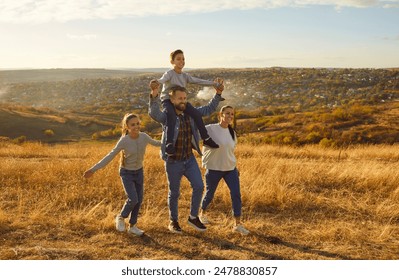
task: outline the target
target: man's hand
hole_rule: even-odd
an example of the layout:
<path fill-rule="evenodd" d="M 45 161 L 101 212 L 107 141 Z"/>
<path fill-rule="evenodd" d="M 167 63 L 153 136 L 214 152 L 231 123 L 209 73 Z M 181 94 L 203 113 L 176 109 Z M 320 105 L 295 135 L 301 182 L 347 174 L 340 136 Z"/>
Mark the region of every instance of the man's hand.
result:
<path fill-rule="evenodd" d="M 216 89 L 216 94 L 221 95 L 224 89 L 224 85 L 222 84 L 218 87 L 215 86 L 214 88 Z"/>
<path fill-rule="evenodd" d="M 159 83 L 157 80 L 153 79 L 154 80 L 151 80 L 149 85 L 151 89 L 152 90 L 153 90 L 159 87 L 160 84 Z"/>
<path fill-rule="evenodd" d="M 216 85 L 213 87 L 217 90 L 217 94 L 221 94 L 224 89 L 224 81 L 223 79 L 218 77 L 218 78 L 215 79 L 214 82 Z"/>
<path fill-rule="evenodd" d="M 151 89 L 151 97 L 154 98 L 158 96 L 159 88 L 160 85 L 158 81 L 156 80 L 151 80 L 149 85 Z"/>

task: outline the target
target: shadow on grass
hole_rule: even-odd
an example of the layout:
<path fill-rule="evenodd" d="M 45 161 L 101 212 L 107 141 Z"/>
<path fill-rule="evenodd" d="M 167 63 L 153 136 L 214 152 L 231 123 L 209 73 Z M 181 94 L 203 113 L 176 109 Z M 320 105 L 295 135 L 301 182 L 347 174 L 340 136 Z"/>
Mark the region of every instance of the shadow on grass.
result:
<path fill-rule="evenodd" d="M 245 247 L 241 245 L 236 244 L 228 240 L 222 238 L 214 237 L 216 236 L 210 237 L 206 236 L 197 234 L 193 234 L 189 233 L 188 235 L 189 235 L 196 238 L 201 240 L 207 243 L 212 244 L 221 250 L 227 250 L 246 251 L 252 254 L 252 255 L 256 255 L 256 259 L 271 260 L 281 260 L 286 259 L 282 256 L 265 252 L 257 250 L 253 248 Z M 222 259 L 220 258 L 215 258 L 218 259 Z"/>
<path fill-rule="evenodd" d="M 155 232 L 151 234 L 147 233 L 140 237 L 134 236 L 130 236 L 129 240 L 135 244 L 140 243 L 143 245 L 150 247 L 154 250 L 161 251 L 169 255 L 175 256 L 179 259 L 184 260 L 190 260 L 197 259 L 195 260 L 216 259 L 224 259 L 216 255 L 209 253 L 204 254 L 203 250 L 198 246 L 193 246 L 193 244 L 192 237 L 188 232 L 184 231 L 181 235 L 168 232 L 162 233 L 160 234 Z M 179 246 L 173 246 L 179 242 Z M 181 248 L 185 248 L 188 250 L 183 250 Z M 188 246 L 184 247 L 184 244 Z"/>
<path fill-rule="evenodd" d="M 348 256 L 338 254 L 312 248 L 309 246 L 298 244 L 291 242 L 285 241 L 281 239 L 278 237 L 272 236 L 268 236 L 257 233 L 250 233 L 252 234 L 256 237 L 263 242 L 267 242 L 275 245 L 279 245 L 294 249 L 300 251 L 304 253 L 315 254 L 324 257 L 342 260 L 351 260 L 353 259 Z"/>
<path fill-rule="evenodd" d="M 175 257 L 179 259 L 214 260 L 226 260 L 231 259 L 213 253 L 210 251 L 219 250 L 233 250 L 239 252 L 249 252 L 253 257 L 253 259 L 272 260 L 281 260 L 290 259 L 285 256 L 262 251 L 253 246 L 246 246 L 214 235 L 210 236 L 203 233 L 184 231 L 182 235 L 175 234 L 167 232 L 160 232 L 146 233 L 141 237 L 133 236 L 129 237 L 130 242 L 150 247 L 154 250 L 158 250 Z M 344 255 L 316 249 L 304 245 L 283 240 L 279 237 L 266 235 L 252 231 L 247 237 L 252 238 L 258 243 L 282 246 L 296 250 L 303 253 L 312 254 L 331 259 L 346 260 L 351 260 L 352 258 Z M 205 247 L 205 251 L 202 244 L 206 244 L 212 247 Z"/>

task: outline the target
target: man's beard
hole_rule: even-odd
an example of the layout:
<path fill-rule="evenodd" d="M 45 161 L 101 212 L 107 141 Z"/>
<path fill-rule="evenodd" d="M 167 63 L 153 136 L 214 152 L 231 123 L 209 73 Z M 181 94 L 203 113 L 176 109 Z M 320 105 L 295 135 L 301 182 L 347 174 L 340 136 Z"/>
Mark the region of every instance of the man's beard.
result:
<path fill-rule="evenodd" d="M 181 111 L 184 111 L 186 108 L 186 103 L 178 103 L 180 104 L 175 104 L 175 108 Z"/>

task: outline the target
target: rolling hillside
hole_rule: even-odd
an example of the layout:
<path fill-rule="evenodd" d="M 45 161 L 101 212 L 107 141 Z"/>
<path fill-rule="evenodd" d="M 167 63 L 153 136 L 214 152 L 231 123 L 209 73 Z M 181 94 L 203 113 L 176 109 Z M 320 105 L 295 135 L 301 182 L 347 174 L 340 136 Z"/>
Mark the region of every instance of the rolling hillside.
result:
<path fill-rule="evenodd" d="M 49 110 L 47 112 L 33 109 L 33 108 L 21 106 L 3 106 L 0 110 L 0 136 L 11 138 L 25 137 L 29 140 L 37 140 L 45 142 L 51 142 L 74 141 L 81 139 L 90 138 L 93 132 L 104 130 L 114 126 L 115 120 L 107 120 L 104 118 L 97 119 L 93 116 L 87 117 L 82 115 L 62 113 Z M 50 130 L 54 133 L 51 135 L 46 135 L 45 130 Z"/>
<path fill-rule="evenodd" d="M 359 143 L 392 143 L 399 142 L 398 108 L 399 104 L 399 69 L 296 69 L 275 67 L 255 69 L 206 69 L 189 71 L 193 76 L 209 79 L 224 77 L 226 88 L 223 95 L 227 100 L 222 104 L 232 104 L 236 109 L 237 128 L 240 133 L 262 132 L 262 142 L 274 144 L 316 144 L 322 141 L 329 145 L 343 145 Z M 73 139 L 89 138 L 95 133 L 107 135 L 117 126 L 124 113 L 134 111 L 143 117 L 143 129 L 152 133 L 159 133 L 159 126 L 147 117 L 148 83 L 151 79 L 161 76 L 160 72 L 121 70 L 89 69 L 54 69 L 43 70 L 0 71 L 0 101 L 1 107 L 0 136 L 12 138 L 26 136 L 28 140 L 53 141 L 67 141 Z M 189 85 L 189 101 L 197 106 L 205 104 L 213 94 L 212 89 Z M 55 134 L 50 137 L 43 134 L 44 130 L 52 130 Z M 211 116 L 206 122 L 216 121 L 216 116 Z"/>

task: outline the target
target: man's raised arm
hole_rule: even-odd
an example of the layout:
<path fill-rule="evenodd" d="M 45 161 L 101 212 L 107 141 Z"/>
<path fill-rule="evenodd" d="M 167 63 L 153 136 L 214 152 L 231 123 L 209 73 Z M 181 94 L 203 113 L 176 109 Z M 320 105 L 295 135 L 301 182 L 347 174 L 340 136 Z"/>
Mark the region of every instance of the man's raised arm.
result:
<path fill-rule="evenodd" d="M 166 122 L 166 114 L 160 110 L 160 100 L 158 96 L 159 94 L 159 83 L 155 80 L 151 80 L 150 85 L 151 91 L 149 99 L 149 110 L 148 114 L 149 114 L 151 118 L 160 123 L 163 124 Z"/>
<path fill-rule="evenodd" d="M 225 99 L 221 97 L 221 95 L 224 89 L 224 85 L 223 84 L 218 87 L 215 86 L 214 88 L 216 89 L 216 93 L 213 98 L 209 101 L 207 105 L 199 107 L 197 107 L 197 109 L 202 115 L 203 116 L 207 116 L 211 114 L 215 111 L 216 111 L 217 107 L 219 104 L 219 102 L 224 100 Z"/>

